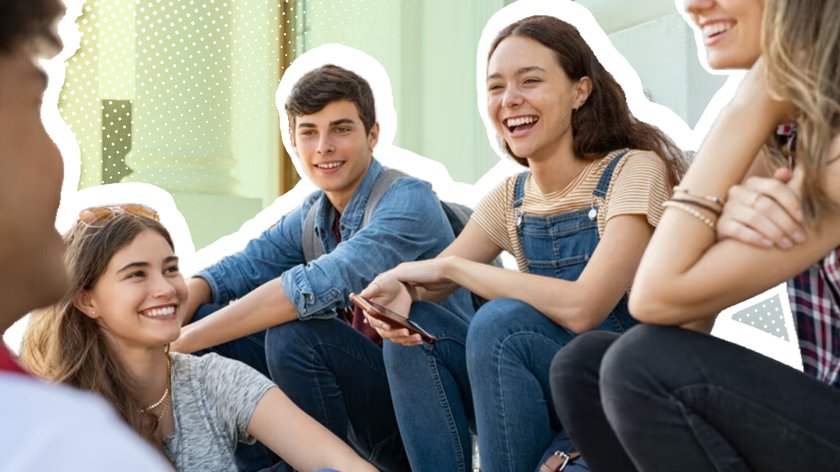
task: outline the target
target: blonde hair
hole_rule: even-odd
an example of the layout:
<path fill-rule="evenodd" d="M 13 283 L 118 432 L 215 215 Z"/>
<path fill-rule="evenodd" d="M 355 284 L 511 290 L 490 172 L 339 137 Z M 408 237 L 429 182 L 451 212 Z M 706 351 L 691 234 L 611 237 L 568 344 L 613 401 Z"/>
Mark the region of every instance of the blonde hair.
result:
<path fill-rule="evenodd" d="M 790 101 L 797 110 L 797 142 L 794 156 L 804 171 L 802 202 L 804 212 L 809 221 L 817 226 L 828 209 L 835 205 L 828 196 L 823 178 L 825 168 L 832 157 L 827 155 L 831 141 L 840 130 L 840 25 L 840 3 L 836 0 L 765 0 L 762 38 L 769 88 L 772 97 Z"/>
<path fill-rule="evenodd" d="M 63 383 L 98 394 L 110 403 L 129 426 L 163 453 L 163 443 L 154 435 L 158 420 L 153 414 L 141 412 L 144 406 L 136 395 L 137 387 L 111 347 L 97 322 L 79 310 L 74 304 L 75 297 L 82 291 L 91 289 L 104 272 L 115 253 L 132 242 L 137 235 L 146 230 L 152 230 L 160 234 L 173 247 L 172 239 L 164 227 L 154 220 L 121 212 L 101 225 L 91 226 L 78 221 L 64 237 L 66 248 L 64 261 L 71 279 L 71 287 L 59 303 L 33 313 L 24 336 L 20 359 L 29 370 L 46 380 Z"/>

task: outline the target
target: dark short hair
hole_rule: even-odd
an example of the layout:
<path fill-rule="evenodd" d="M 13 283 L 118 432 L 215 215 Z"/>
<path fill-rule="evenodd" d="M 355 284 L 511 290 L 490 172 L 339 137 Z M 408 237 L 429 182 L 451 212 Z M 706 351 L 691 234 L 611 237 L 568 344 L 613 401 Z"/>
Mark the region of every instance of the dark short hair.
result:
<path fill-rule="evenodd" d="M 1 0 L 0 5 L 0 54 L 7 54 L 24 45 L 32 44 L 42 52 L 45 47 L 56 49 L 60 48 L 60 41 L 53 30 L 54 23 L 64 12 L 64 8 L 61 2 L 57 0 Z"/>
<path fill-rule="evenodd" d="M 295 83 L 285 105 L 285 109 L 289 117 L 290 126 L 294 128 L 295 117 L 316 113 L 326 107 L 329 103 L 340 100 L 347 100 L 355 104 L 366 132 L 370 132 L 376 120 L 375 107 L 373 93 L 369 84 L 365 79 L 353 72 L 335 65 L 328 64 L 308 72 Z"/>

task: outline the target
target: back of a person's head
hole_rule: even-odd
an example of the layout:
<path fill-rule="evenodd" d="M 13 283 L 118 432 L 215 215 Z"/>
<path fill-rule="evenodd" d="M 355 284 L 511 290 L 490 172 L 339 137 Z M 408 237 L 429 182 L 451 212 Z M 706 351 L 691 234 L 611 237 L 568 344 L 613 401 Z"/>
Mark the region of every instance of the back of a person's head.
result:
<path fill-rule="evenodd" d="M 351 101 L 356 107 L 366 132 L 369 133 L 376 121 L 376 113 L 373 92 L 368 82 L 356 73 L 338 66 L 328 64 L 308 72 L 299 79 L 293 87 L 285 105 L 285 109 L 289 117 L 290 126 L 294 127 L 296 117 L 317 113 L 333 102 L 343 100 Z"/>
<path fill-rule="evenodd" d="M 831 158 L 828 154 L 830 143 L 840 131 L 840 41 L 840 3 L 836 0 L 766 0 L 764 6 L 763 32 L 762 43 L 768 82 L 771 94 L 791 102 L 797 109 L 797 138 L 795 155 L 797 162 L 805 171 L 802 193 L 803 205 L 806 215 L 811 222 L 818 223 L 827 210 L 834 205 L 828 196 L 822 178 L 824 169 Z"/>
<path fill-rule="evenodd" d="M 0 333 L 31 309 L 54 302 L 66 288 L 66 279 L 60 267 L 61 247 L 54 224 L 60 189 L 61 162 L 56 149 L 43 127 L 36 110 L 46 84 L 35 60 L 58 52 L 60 42 L 54 31 L 55 24 L 63 12 L 61 0 L 1 0 L 0 5 L 0 295 L 5 300 L 0 310 Z"/>
<path fill-rule="evenodd" d="M 8 54 L 20 47 L 32 47 L 37 50 L 47 46 L 51 48 L 57 48 L 60 43 L 53 29 L 54 23 L 64 10 L 62 3 L 58 0 L 3 0 L 0 4 L 0 54 Z"/>

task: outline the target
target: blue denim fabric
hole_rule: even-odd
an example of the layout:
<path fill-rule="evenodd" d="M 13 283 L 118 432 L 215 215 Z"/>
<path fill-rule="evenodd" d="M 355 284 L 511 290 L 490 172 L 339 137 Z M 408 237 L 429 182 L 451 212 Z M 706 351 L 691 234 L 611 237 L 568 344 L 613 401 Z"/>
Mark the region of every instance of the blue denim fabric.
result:
<path fill-rule="evenodd" d="M 549 368 L 554 355 L 576 335 L 572 332 L 556 324 L 527 303 L 513 299 L 496 299 L 481 307 L 470 325 L 467 340 L 467 363 L 474 400 L 482 471 L 533 471 L 546 450 L 561 430 L 552 406 L 549 382 Z M 615 167 L 622 158 L 622 153 L 607 166 L 593 194 L 592 208 L 546 217 L 537 217 L 518 213 L 522 203 L 527 172 L 517 178 L 514 200 L 521 243 L 532 273 L 569 280 L 577 280 L 594 252 L 599 240 L 596 214 L 600 209 L 597 203 L 606 193 Z M 597 329 L 621 332 L 637 323 L 628 313 L 626 295 Z"/>
<path fill-rule="evenodd" d="M 475 431 L 471 392 L 466 367 L 465 344 L 468 325 L 473 315 L 472 311 L 455 313 L 439 305 L 426 302 L 417 302 L 411 307 L 410 318 L 436 337 L 438 341 L 432 345 L 425 344 L 418 347 L 405 347 L 386 341 L 383 346 L 385 363 L 397 418 L 413 471 L 471 471 L 472 437 L 471 430 Z"/>
<path fill-rule="evenodd" d="M 405 459 L 399 437 L 382 365 L 382 351 L 366 338 L 342 322 L 335 320 L 337 310 L 349 306 L 348 293 L 361 291 L 376 276 L 402 262 L 434 257 L 454 239 L 450 224 L 428 183 L 409 177 L 397 179 L 383 196 L 367 225 L 360 229 L 366 204 L 382 166 L 374 160 L 339 220 L 340 244 L 331 231 L 337 214 L 323 191 L 313 193 L 296 209 L 247 245 L 245 249 L 198 273 L 211 286 L 214 304 L 223 305 L 278 277 L 284 291 L 297 308 L 299 318 L 307 323 L 293 322 L 216 347 L 215 351 L 243 361 L 266 373 L 305 411 L 357 447 L 358 451 L 386 469 L 399 470 Z M 315 233 L 322 241 L 327 254 L 305 265 L 302 244 L 302 225 L 311 206 L 316 205 Z M 366 362 L 354 362 L 352 357 L 338 363 L 336 353 L 304 359 L 304 353 L 326 352 L 328 345 L 365 353 Z M 472 311 L 469 292 L 460 289 L 446 300 L 442 306 L 457 312 Z M 265 463 L 260 451 L 252 449 L 258 457 L 237 456 L 252 466 Z M 324 382 L 332 386 L 328 394 L 317 388 L 300 388 Z M 261 342 L 265 343 L 264 360 L 255 352 Z M 293 345 L 284 341 L 289 335 L 297 340 Z M 377 362 L 381 368 L 372 371 L 370 366 Z M 285 470 L 281 463 L 273 470 Z"/>
<path fill-rule="evenodd" d="M 296 209 L 247 245 L 245 249 L 220 261 L 196 275 L 208 281 L 212 291 L 214 304 L 225 304 L 243 296 L 264 283 L 279 277 L 285 293 L 297 308 L 300 319 L 333 318 L 338 310 L 349 306 L 348 293 L 361 291 L 373 278 L 403 262 L 432 258 L 452 242 L 454 235 L 437 198 L 427 182 L 408 177 L 397 179 L 382 198 L 367 226 L 360 228 L 367 201 L 376 179 L 382 172 L 382 166 L 374 159 L 340 218 L 339 225 L 342 243 L 338 244 L 331 230 L 336 213 L 323 190 L 313 193 Z M 311 205 L 318 205 L 315 221 L 315 233 L 323 243 L 327 254 L 305 265 L 302 247 L 302 224 Z M 470 303 L 468 291 L 460 290 L 443 304 L 453 310 L 465 309 Z"/>
<path fill-rule="evenodd" d="M 381 470 L 394 471 L 409 470 L 388 388 L 388 382 L 381 349 L 359 332 L 339 319 L 317 320 L 295 321 L 270 328 L 265 335 L 266 350 L 270 375 L 277 384 L 297 405 L 339 437 L 354 446 L 357 452 Z M 289 470 L 277 466 L 271 470 Z"/>

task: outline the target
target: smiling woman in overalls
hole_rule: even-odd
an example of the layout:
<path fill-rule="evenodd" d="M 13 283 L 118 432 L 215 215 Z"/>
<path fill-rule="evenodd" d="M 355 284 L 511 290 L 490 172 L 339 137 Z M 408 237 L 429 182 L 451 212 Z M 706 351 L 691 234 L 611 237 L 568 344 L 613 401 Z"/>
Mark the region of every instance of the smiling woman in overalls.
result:
<path fill-rule="evenodd" d="M 433 345 L 424 345 L 419 337 L 370 317 L 368 321 L 386 340 L 386 362 L 403 363 L 402 374 L 389 377 L 401 431 L 414 470 L 465 470 L 470 466 L 469 428 L 475 423 L 483 472 L 535 469 L 554 439 L 563 433 L 551 406 L 548 377 L 549 365 L 555 353 L 578 334 L 595 329 L 622 332 L 636 323 L 627 311 L 627 294 L 640 259 L 661 214 L 661 207 L 684 169 L 681 153 L 661 131 L 632 117 L 622 89 L 600 63 L 574 27 L 552 16 L 533 16 L 511 24 L 498 34 L 491 46 L 486 73 L 488 114 L 509 155 L 529 170 L 506 180 L 485 197 L 460 236 L 437 259 L 403 264 L 379 277 L 361 294 L 404 314 L 440 339 Z M 469 326 L 459 325 L 436 303 L 459 285 L 488 300 L 477 312 Z M 519 272 L 486 265 L 504 250 L 516 256 Z"/>

